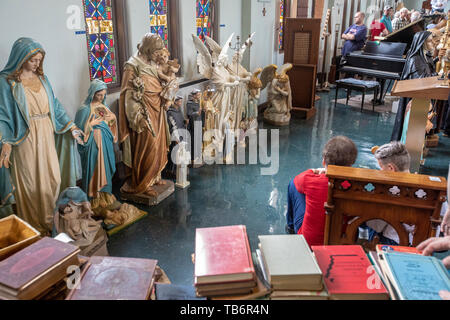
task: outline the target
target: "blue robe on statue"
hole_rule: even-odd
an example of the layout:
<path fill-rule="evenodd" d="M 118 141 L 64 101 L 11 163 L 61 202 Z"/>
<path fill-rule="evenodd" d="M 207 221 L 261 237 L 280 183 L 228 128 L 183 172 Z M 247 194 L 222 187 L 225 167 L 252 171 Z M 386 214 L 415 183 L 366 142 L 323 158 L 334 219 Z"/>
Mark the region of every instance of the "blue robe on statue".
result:
<path fill-rule="evenodd" d="M 7 77 L 20 70 L 28 59 L 39 52 L 45 55 L 45 51 L 39 43 L 29 38 L 20 38 L 14 44 L 6 66 L 0 73 L 0 150 L 4 143 L 12 145 L 13 149 L 26 140 L 29 134 L 30 117 L 24 88 L 23 84 Z M 63 107 L 53 93 L 52 87 L 47 77 L 43 76 L 40 80 L 46 92 L 49 102 L 49 117 L 51 121 L 55 135 L 55 145 L 59 161 L 61 176 L 61 183 L 60 190 L 76 185 L 78 169 L 79 169 L 76 159 L 76 154 L 75 143 L 70 130 L 74 125 Z M 10 170 L 3 167 L 0 170 L 0 215 L 3 213 L 11 213 L 11 204 L 15 203 L 14 190 L 15 192 L 15 183 L 12 178 Z"/>
<path fill-rule="evenodd" d="M 114 116 L 113 123 L 108 124 L 105 120 L 92 127 L 91 122 L 93 118 L 99 116 L 91 105 L 97 92 L 108 89 L 106 84 L 99 80 L 93 80 L 89 89 L 88 96 L 76 115 L 75 122 L 78 128 L 84 131 L 85 137 L 84 136 L 85 145 L 78 145 L 78 150 L 81 158 L 82 168 L 82 190 L 88 195 L 90 199 L 97 197 L 99 192 L 112 194 L 112 179 L 116 171 L 114 145 L 117 140 L 117 132 L 113 133 L 110 126 L 117 128 L 117 124 Z M 106 108 L 106 113 L 113 115 L 106 104 L 105 106 L 106 94 L 105 99 L 99 107 Z M 96 130 L 100 131 L 101 135 L 101 141 L 96 141 L 95 134 Z M 103 161 L 100 165 L 99 161 Z"/>

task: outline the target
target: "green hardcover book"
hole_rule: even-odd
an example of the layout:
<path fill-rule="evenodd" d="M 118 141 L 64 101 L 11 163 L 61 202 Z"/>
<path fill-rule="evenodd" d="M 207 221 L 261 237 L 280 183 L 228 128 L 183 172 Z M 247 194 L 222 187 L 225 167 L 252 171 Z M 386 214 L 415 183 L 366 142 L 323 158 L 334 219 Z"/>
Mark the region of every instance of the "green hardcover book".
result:
<path fill-rule="evenodd" d="M 272 235 L 268 236 L 259 236 L 260 246 L 264 264 L 268 274 L 267 275 L 273 289 L 282 290 L 311 290 L 318 291 L 323 289 L 322 273 L 306 241 L 302 235 Z"/>
<path fill-rule="evenodd" d="M 450 291 L 450 275 L 448 271 L 440 260 L 434 257 L 411 254 L 384 252 L 378 256 L 385 261 L 381 265 L 386 275 L 392 284 L 394 290 L 400 300 L 441 300 L 439 290 Z"/>

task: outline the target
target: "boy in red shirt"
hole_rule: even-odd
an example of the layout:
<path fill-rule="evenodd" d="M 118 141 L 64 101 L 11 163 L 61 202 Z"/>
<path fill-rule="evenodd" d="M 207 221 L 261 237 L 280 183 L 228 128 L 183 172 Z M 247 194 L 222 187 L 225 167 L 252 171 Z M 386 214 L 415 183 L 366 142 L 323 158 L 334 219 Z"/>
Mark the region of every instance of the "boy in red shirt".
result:
<path fill-rule="evenodd" d="M 376 41 L 375 37 L 381 36 L 385 36 L 389 34 L 389 33 L 385 25 L 378 19 L 375 20 L 374 19 L 370 27 L 370 32 L 371 36 L 370 41 Z"/>
<path fill-rule="evenodd" d="M 296 177 L 291 181 L 288 190 L 288 201 L 287 224 L 286 229 L 287 233 L 294 233 L 303 234 L 307 242 L 310 246 L 315 245 L 323 245 L 324 238 L 325 218 L 325 210 L 324 205 L 327 201 L 328 187 L 328 179 L 325 173 L 320 174 L 316 174 L 314 170 L 307 170 Z M 357 148 L 351 139 L 343 136 L 337 136 L 328 141 L 323 151 L 323 163 L 325 170 L 328 165 L 347 166 L 351 166 L 355 163 L 357 156 Z"/>

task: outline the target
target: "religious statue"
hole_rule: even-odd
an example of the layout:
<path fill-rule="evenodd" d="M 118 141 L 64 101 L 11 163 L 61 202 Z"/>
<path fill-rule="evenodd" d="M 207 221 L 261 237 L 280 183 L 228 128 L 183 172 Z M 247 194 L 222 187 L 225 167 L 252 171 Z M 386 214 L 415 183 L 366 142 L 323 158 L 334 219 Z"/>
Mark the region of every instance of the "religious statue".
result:
<path fill-rule="evenodd" d="M 20 38 L 14 44 L 7 64 L 0 74 L 0 145 L 1 149 L 0 158 L 0 173 L 2 180 L 0 194 L 2 200 L 9 199 L 5 204 L 11 203 L 13 197 L 16 204 L 18 216 L 29 223 L 43 235 L 49 235 L 53 227 L 53 213 L 60 190 L 76 185 L 77 177 L 77 170 L 76 151 L 74 139 L 82 145 L 81 132 L 71 120 L 53 92 L 51 84 L 45 75 L 43 67 L 45 54 L 43 47 L 37 42 L 29 38 Z"/>
<path fill-rule="evenodd" d="M 88 95 L 83 104 L 76 115 L 75 122 L 77 126 L 83 130 L 84 140 L 84 144 L 78 146 L 82 167 L 82 181 L 81 185 L 82 189 L 87 195 L 90 200 L 91 207 L 96 217 L 109 221 L 115 225 L 121 225 L 125 223 L 128 218 L 124 205 L 117 201 L 116 197 L 112 193 L 112 179 L 116 171 L 116 161 L 114 149 L 114 145 L 118 140 L 118 129 L 116 117 L 106 104 L 107 86 L 103 81 L 97 79 L 92 81 L 89 90 Z M 131 206 L 125 206 L 132 210 L 138 210 Z"/>
<path fill-rule="evenodd" d="M 198 36 L 192 35 L 195 47 L 198 53 L 197 62 L 201 74 L 206 78 L 211 80 L 215 86 L 216 90 L 211 97 L 211 102 L 219 111 L 219 120 L 218 125 L 215 129 L 213 140 L 214 147 L 218 152 L 223 153 L 224 132 L 223 129 L 226 116 L 231 109 L 231 89 L 239 84 L 237 77 L 231 75 L 226 68 L 228 64 L 228 57 L 227 53 L 231 43 L 234 33 L 228 38 L 219 55 L 217 52 L 213 53 L 217 60 L 213 65 L 213 57 Z"/>
<path fill-rule="evenodd" d="M 243 119 L 241 127 L 243 129 L 246 131 L 248 130 L 257 129 L 258 125 L 257 119 L 258 117 L 258 104 L 260 96 L 262 85 L 263 87 L 262 81 L 258 78 L 259 74 L 261 74 L 262 70 L 261 68 L 258 68 L 253 74 L 249 83 L 247 84 L 247 88 L 249 93 L 249 97 L 248 102 L 244 110 L 243 115 Z"/>
<path fill-rule="evenodd" d="M 238 47 L 236 52 L 233 56 L 231 64 L 227 66 L 227 69 L 231 75 L 235 76 L 239 80 L 239 85 L 233 88 L 232 89 L 232 109 L 235 114 L 235 118 L 233 121 L 233 129 L 239 129 L 241 125 L 243 109 L 247 106 L 249 97 L 247 87 L 247 85 L 251 78 L 252 74 L 249 72 L 241 65 L 243 57 L 247 49 L 252 46 L 251 40 L 255 33 L 254 33 L 249 36 L 247 41 L 240 47 Z M 240 44 L 240 40 L 238 36 L 238 44 Z"/>
<path fill-rule="evenodd" d="M 138 52 L 128 60 L 125 64 L 119 107 L 119 140 L 123 148 L 123 160 L 128 170 L 129 177 L 121 189 L 122 195 L 130 194 L 139 197 L 157 197 L 158 193 L 154 187 L 166 185 L 166 181 L 162 180 L 161 174 L 168 161 L 168 154 L 170 142 L 169 131 L 165 110 L 166 100 L 161 95 L 164 89 L 163 85 L 164 81 L 160 77 L 161 66 L 164 62 L 167 55 L 164 43 L 160 36 L 148 33 L 144 36 L 138 47 Z"/>
<path fill-rule="evenodd" d="M 169 162 L 166 170 L 166 174 L 172 178 L 176 178 L 176 161 L 173 161 L 176 156 L 173 152 L 175 146 L 182 142 L 186 143 L 185 139 L 185 135 L 183 131 L 187 129 L 187 120 L 185 120 L 182 109 L 183 101 L 183 97 L 177 96 L 174 102 L 169 108 L 167 112 L 168 123 L 169 125 L 169 130 L 171 137 L 171 142 L 169 154 Z"/>
<path fill-rule="evenodd" d="M 97 79 L 92 81 L 89 90 L 88 95 L 75 117 L 75 124 L 84 131 L 84 144 L 78 146 L 81 159 L 83 173 L 82 180 L 82 190 L 87 194 L 89 198 L 98 198 L 100 193 L 112 194 L 112 178 L 116 171 L 114 145 L 118 140 L 118 130 L 116 116 L 110 110 L 106 104 L 107 86 L 103 81 Z"/>
<path fill-rule="evenodd" d="M 177 59 L 169 60 L 170 53 L 167 49 L 163 49 L 160 59 L 158 63 L 160 67 L 158 74 L 159 78 L 163 81 L 163 90 L 160 96 L 165 99 L 166 103 L 165 107 L 167 108 L 174 103 L 174 100 L 179 89 L 179 85 L 178 80 L 176 73 L 180 70 L 180 66 Z"/>
<path fill-rule="evenodd" d="M 219 127 L 219 119 L 220 111 L 213 105 L 212 101 L 212 97 L 216 90 L 207 86 L 207 89 L 203 92 L 201 102 L 202 117 L 204 126 L 204 132 L 203 143 L 204 154 L 208 155 L 209 157 L 213 157 L 214 148 L 209 148 L 209 147 L 213 141 L 213 131 Z"/>
<path fill-rule="evenodd" d="M 224 122 L 223 123 L 223 129 L 225 133 L 225 142 L 224 159 L 225 163 L 229 164 L 233 164 L 234 162 L 234 155 L 235 135 L 235 131 L 233 128 L 234 121 L 235 117 L 234 113 L 231 109 L 227 114 Z"/>
<path fill-rule="evenodd" d="M 190 133 L 191 141 L 191 156 L 193 161 L 201 157 L 202 147 L 195 145 L 195 128 L 196 124 L 199 128 L 203 128 L 202 122 L 200 101 L 202 94 L 199 89 L 194 89 L 191 93 L 188 100 L 186 107 L 186 111 L 188 119 L 188 129 Z M 202 135 L 202 129 L 197 133 Z M 199 148 L 199 150 L 196 150 L 195 147 Z"/>
<path fill-rule="evenodd" d="M 291 117 L 290 111 L 292 108 L 292 94 L 288 75 L 286 74 L 293 66 L 289 63 L 284 65 L 280 68 L 281 72 L 277 73 L 278 66 L 274 65 L 270 65 L 263 69 L 261 76 L 262 89 L 268 88 L 268 106 L 264 113 L 264 120 L 269 123 L 274 125 L 281 126 L 289 125 Z"/>
<path fill-rule="evenodd" d="M 423 31 L 415 34 L 410 48 L 408 52 L 404 69 L 401 76 L 401 80 L 415 79 L 429 77 L 437 75 L 435 65 L 433 58 L 434 49 L 433 40 L 433 34 L 428 31 Z M 406 135 L 409 122 L 409 117 L 410 113 L 407 107 L 409 106 L 410 99 L 406 98 L 400 98 L 399 109 L 397 113 L 393 131 L 391 141 L 399 141 L 406 142 Z"/>
<path fill-rule="evenodd" d="M 79 187 L 71 187 L 63 191 L 58 198 L 54 215 L 55 236 L 60 233 L 64 233 L 74 240 L 74 245 L 81 247 L 87 247 L 93 243 L 98 233 L 104 232 L 100 221 L 93 220 L 94 214 L 91 208 L 91 205 L 86 194 Z"/>

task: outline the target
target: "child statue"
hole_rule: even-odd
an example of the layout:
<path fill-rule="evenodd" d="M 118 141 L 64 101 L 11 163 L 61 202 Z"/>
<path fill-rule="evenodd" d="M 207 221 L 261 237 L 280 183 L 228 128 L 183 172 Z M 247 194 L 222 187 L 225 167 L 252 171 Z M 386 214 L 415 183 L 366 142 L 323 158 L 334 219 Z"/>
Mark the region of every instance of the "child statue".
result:
<path fill-rule="evenodd" d="M 170 53 L 167 49 L 163 49 L 159 62 L 160 70 L 159 68 L 158 74 L 159 78 L 164 81 L 163 86 L 163 90 L 161 93 L 161 97 L 165 99 L 166 101 L 165 107 L 167 108 L 174 103 L 174 100 L 179 89 L 178 79 L 176 75 L 180 68 L 180 64 L 178 63 L 178 59 L 169 60 Z"/>

